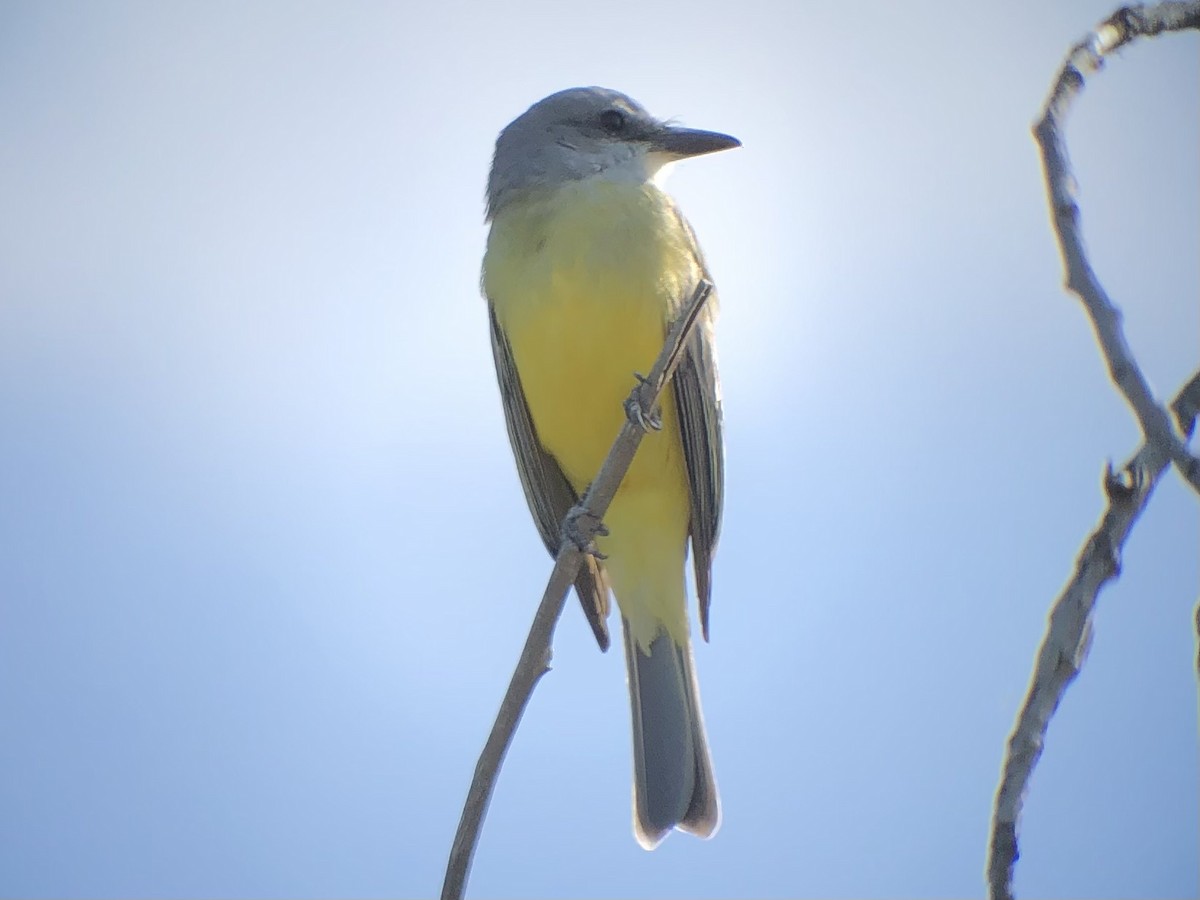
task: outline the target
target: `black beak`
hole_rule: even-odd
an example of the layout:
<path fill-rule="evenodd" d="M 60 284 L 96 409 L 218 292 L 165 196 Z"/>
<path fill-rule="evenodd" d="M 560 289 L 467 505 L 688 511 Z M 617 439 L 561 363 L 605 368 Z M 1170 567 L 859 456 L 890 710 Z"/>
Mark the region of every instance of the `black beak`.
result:
<path fill-rule="evenodd" d="M 731 136 L 723 133 L 671 126 L 664 126 L 663 130 L 650 140 L 654 149 L 679 159 L 717 152 L 741 146 L 741 141 Z"/>

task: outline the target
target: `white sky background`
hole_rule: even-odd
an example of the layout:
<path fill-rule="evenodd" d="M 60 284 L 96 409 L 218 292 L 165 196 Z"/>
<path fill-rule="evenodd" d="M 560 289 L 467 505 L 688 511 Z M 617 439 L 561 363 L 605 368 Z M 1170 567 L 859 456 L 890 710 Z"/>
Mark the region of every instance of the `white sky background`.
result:
<path fill-rule="evenodd" d="M 504 431 L 478 290 L 483 188 L 495 133 L 536 99 L 562 87 L 595 83 L 626 90 L 657 114 L 740 136 L 744 149 L 680 165 L 669 183 L 699 233 L 721 292 L 720 348 L 726 408 L 728 499 L 714 585 L 713 642 L 696 653 L 725 814 L 721 833 L 708 843 L 677 835 L 648 855 L 631 838 L 629 725 L 621 653 L 598 654 L 573 600 L 557 637 L 554 672 L 541 683 L 502 773 L 470 882 L 474 896 L 956 896 L 981 894 L 987 823 L 1003 751 L 1053 599 L 1102 508 L 1101 466 L 1136 449 L 1135 423 L 1111 387 L 1079 304 L 1063 292 L 1030 127 L 1067 48 L 1113 8 L 1102 2 L 792 4 L 748 2 L 374 6 L 6 4 L 0 12 L 0 893 L 18 895 L 425 896 L 435 893 L 471 773 L 550 567 L 524 506 Z M 1023 822 L 1016 887 L 1023 896 L 1189 896 L 1200 872 L 1193 612 L 1199 581 L 1197 500 L 1170 474 L 1128 544 L 1121 580 L 1102 594 L 1091 657 L 1053 722 Z M 1194 34 L 1134 46 L 1087 87 L 1069 132 L 1090 251 L 1153 385 L 1170 396 L 1198 364 L 1200 55 Z"/>

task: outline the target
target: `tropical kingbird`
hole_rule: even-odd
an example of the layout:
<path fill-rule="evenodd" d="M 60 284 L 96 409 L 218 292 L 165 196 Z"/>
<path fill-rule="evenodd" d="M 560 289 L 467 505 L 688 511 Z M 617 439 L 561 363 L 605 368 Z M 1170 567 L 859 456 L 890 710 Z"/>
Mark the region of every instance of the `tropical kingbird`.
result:
<path fill-rule="evenodd" d="M 676 160 L 740 146 L 733 136 L 666 124 L 620 92 L 594 87 L 568 89 L 541 100 L 507 126 L 498 137 L 487 189 L 487 218 L 491 223 L 481 280 L 490 311 L 492 345 L 510 437 L 526 499 L 548 551 L 558 552 L 562 521 L 599 469 L 624 420 L 623 404 L 638 372 L 646 372 L 661 350 L 668 326 L 708 272 L 693 232 L 670 197 L 655 182 L 665 166 Z M 717 540 L 723 493 L 721 410 L 712 336 L 713 296 L 661 401 L 661 430 L 647 434 L 606 515 L 596 557 L 587 555 L 575 586 L 601 648 L 607 648 L 608 590 L 614 592 L 621 614 L 632 712 L 635 835 L 644 848 L 654 848 L 673 826 L 706 838 L 719 826 L 719 804 L 698 695 L 689 632 L 684 565 L 690 537 L 702 630 L 707 640 L 712 558 Z"/>

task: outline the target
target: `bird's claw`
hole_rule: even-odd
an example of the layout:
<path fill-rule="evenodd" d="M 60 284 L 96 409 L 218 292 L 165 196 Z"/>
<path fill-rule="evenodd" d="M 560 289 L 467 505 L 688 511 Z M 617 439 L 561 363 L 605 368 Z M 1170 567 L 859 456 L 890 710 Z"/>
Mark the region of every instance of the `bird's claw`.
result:
<path fill-rule="evenodd" d="M 600 561 L 606 559 L 606 555 L 599 552 L 594 543 L 594 537 L 601 537 L 609 535 L 609 530 L 598 517 L 581 505 L 575 505 L 568 513 L 564 519 L 562 527 L 562 538 L 573 543 L 580 552 L 587 553 Z"/>
<path fill-rule="evenodd" d="M 634 376 L 639 383 L 625 402 L 624 407 L 628 420 L 638 427 L 645 433 L 662 430 L 662 423 L 661 413 L 655 409 L 647 413 L 643 408 L 641 388 L 649 383 L 648 379 L 635 371 Z"/>

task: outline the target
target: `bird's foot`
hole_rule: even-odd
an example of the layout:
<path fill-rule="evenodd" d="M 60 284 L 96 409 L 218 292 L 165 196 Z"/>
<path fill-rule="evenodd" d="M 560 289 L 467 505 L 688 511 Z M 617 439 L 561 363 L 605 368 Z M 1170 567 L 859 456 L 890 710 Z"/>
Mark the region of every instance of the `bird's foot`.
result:
<path fill-rule="evenodd" d="M 562 539 L 573 543 L 580 552 L 587 553 L 600 561 L 608 558 L 598 550 L 594 542 L 595 537 L 608 535 L 609 531 L 602 521 L 583 505 L 575 505 L 568 512 L 562 524 Z"/>
<path fill-rule="evenodd" d="M 648 384 L 648 379 L 635 371 L 634 376 L 637 380 L 638 384 L 623 405 L 628 419 L 645 433 L 662 430 L 662 423 L 661 413 L 657 410 L 646 411 L 643 406 L 642 399 L 642 388 Z"/>

